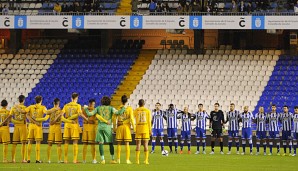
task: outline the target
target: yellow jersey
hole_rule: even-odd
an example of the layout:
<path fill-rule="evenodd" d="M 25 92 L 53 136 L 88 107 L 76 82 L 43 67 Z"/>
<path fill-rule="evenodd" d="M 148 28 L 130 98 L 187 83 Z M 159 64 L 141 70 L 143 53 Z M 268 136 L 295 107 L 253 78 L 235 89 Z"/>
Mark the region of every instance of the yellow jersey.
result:
<path fill-rule="evenodd" d="M 151 132 L 151 111 L 148 109 L 144 107 L 140 107 L 138 108 L 134 111 L 134 115 L 136 120 L 136 133 L 146 133 Z"/>
<path fill-rule="evenodd" d="M 127 106 L 124 113 L 121 115 L 113 115 L 113 121 L 115 125 L 117 124 L 119 126 L 124 124 L 130 127 L 131 125 L 134 128 L 135 127 L 133 111 L 132 107 L 128 106 Z M 124 107 L 124 105 L 122 105 L 116 110 L 121 110 L 122 107 Z"/>
<path fill-rule="evenodd" d="M 64 116 L 66 119 L 73 120 L 77 123 L 78 123 L 78 118 L 79 114 L 83 113 L 82 112 L 81 108 L 82 108 L 80 104 L 73 102 L 71 102 L 67 104 L 63 107 L 62 111 L 64 114 Z"/>
<path fill-rule="evenodd" d="M 53 122 L 54 122 L 56 117 L 61 113 L 61 110 L 57 110 L 57 111 L 51 114 L 50 117 L 50 125 L 52 121 Z M 55 124 L 61 124 L 62 118 L 61 116 L 60 118 L 56 120 Z M 53 110 L 56 108 L 54 107 L 51 109 L 49 110 Z"/>
<path fill-rule="evenodd" d="M 13 116 L 12 121 L 15 124 L 26 124 L 26 114 L 24 113 L 19 112 L 15 107 L 13 107 L 10 112 L 10 116 L 11 115 Z M 25 110 L 26 108 L 27 107 L 22 104 L 20 104 L 18 105 L 20 109 Z"/>
<path fill-rule="evenodd" d="M 0 124 L 2 124 L 5 119 L 9 116 L 10 111 L 6 109 L 2 108 L 0 110 Z M 3 126 L 8 126 L 8 123 L 4 123 L 6 124 L 3 124 Z"/>
<path fill-rule="evenodd" d="M 94 125 L 95 123 L 97 126 L 97 121 L 99 120 L 97 120 L 95 115 L 91 116 L 88 116 L 85 111 L 86 110 L 82 110 L 83 115 L 88 118 L 89 121 L 94 121 Z M 88 107 L 88 111 L 91 112 L 96 108 L 92 108 Z M 84 124 L 88 124 L 88 120 L 87 122 L 84 118 L 83 123 Z"/>
<path fill-rule="evenodd" d="M 29 113 L 29 116 L 33 119 L 37 121 L 39 121 L 38 119 L 42 119 L 44 114 L 46 114 L 47 110 L 46 107 L 40 104 L 34 104 L 36 105 L 31 105 L 25 109 L 26 113 Z M 41 121 L 43 120 L 39 120 Z"/>

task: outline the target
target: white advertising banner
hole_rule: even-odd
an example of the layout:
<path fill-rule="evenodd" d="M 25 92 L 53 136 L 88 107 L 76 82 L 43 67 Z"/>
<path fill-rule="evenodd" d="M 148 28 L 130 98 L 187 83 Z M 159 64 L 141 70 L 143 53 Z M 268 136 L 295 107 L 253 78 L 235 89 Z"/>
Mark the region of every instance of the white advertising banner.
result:
<path fill-rule="evenodd" d="M 71 23 L 72 16 L 60 16 L 56 15 L 58 16 L 27 16 L 27 28 L 34 29 L 57 29 L 57 28 L 61 29 L 65 29 L 72 28 L 72 21 Z"/>
<path fill-rule="evenodd" d="M 14 28 L 14 16 L 0 16 L 0 28 L 5 29 L 9 29 Z"/>
<path fill-rule="evenodd" d="M 202 16 L 202 28 L 205 29 L 251 29 L 251 16 Z"/>
<path fill-rule="evenodd" d="M 129 29 L 130 27 L 130 16 L 85 16 L 83 17 L 84 27 L 86 29 L 102 29 L 100 28 L 109 29 Z M 77 19 L 74 19 L 75 18 L 76 18 L 74 15 L 73 19 L 75 23 Z"/>
<path fill-rule="evenodd" d="M 266 16 L 265 19 L 265 29 L 298 29 L 298 17 L 296 16 Z"/>
<path fill-rule="evenodd" d="M 188 29 L 189 27 L 189 16 L 143 16 L 143 29 Z"/>

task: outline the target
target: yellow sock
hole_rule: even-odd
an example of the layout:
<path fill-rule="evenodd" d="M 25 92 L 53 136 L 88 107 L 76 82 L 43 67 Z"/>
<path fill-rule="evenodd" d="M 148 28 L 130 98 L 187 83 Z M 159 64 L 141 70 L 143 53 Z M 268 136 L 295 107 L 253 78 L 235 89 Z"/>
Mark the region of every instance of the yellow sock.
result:
<path fill-rule="evenodd" d="M 86 161 L 87 148 L 87 144 L 84 144 L 83 147 L 83 161 Z"/>
<path fill-rule="evenodd" d="M 15 161 L 16 151 L 17 144 L 13 144 L 12 149 L 12 161 Z M 23 153 L 22 156 L 23 158 Z"/>
<path fill-rule="evenodd" d="M 4 144 L 3 151 L 3 160 L 5 160 L 6 162 L 7 158 L 8 148 L 8 144 Z"/>
<path fill-rule="evenodd" d="M 47 149 L 47 153 L 48 161 L 50 161 L 51 151 L 51 147 L 53 147 L 49 145 Z"/>
<path fill-rule="evenodd" d="M 128 145 L 126 145 L 126 160 L 130 160 L 130 146 Z"/>
<path fill-rule="evenodd" d="M 32 145 L 30 142 L 27 147 L 27 160 L 30 160 L 31 158 L 31 153 Z"/>
<path fill-rule="evenodd" d="M 59 160 L 59 163 L 62 159 L 61 160 L 62 156 L 62 150 L 61 146 L 57 146 L 58 162 Z"/>
<path fill-rule="evenodd" d="M 91 144 L 91 151 L 93 160 L 96 160 L 96 155 L 95 144 Z"/>
<path fill-rule="evenodd" d="M 73 153 L 74 157 L 73 161 L 76 162 L 77 162 L 78 150 L 78 144 L 73 144 Z"/>
<path fill-rule="evenodd" d="M 149 155 L 149 151 L 144 151 L 145 155 L 145 162 L 148 162 Z"/>
<path fill-rule="evenodd" d="M 64 161 L 67 162 L 68 160 L 68 148 L 69 144 L 64 144 Z"/>
<path fill-rule="evenodd" d="M 36 160 L 39 161 L 40 161 L 40 143 L 36 143 L 36 149 L 35 147 L 36 151 Z"/>
<path fill-rule="evenodd" d="M 140 151 L 136 151 L 136 163 L 139 164 Z"/>
<path fill-rule="evenodd" d="M 117 144 L 117 160 L 120 160 L 121 148 L 121 144 Z"/>
<path fill-rule="evenodd" d="M 22 160 L 26 160 L 26 144 L 22 144 L 21 146 L 21 150 Z M 15 147 L 16 149 L 16 144 Z M 14 155 L 15 157 L 15 152 Z"/>

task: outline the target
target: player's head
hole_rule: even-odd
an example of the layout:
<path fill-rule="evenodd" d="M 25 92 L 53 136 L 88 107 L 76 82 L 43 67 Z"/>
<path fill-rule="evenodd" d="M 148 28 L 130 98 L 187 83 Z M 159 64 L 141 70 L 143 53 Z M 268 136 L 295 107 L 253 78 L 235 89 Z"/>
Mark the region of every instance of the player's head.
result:
<path fill-rule="evenodd" d="M 7 99 L 6 101 L 5 99 L 1 101 L 1 106 L 4 108 L 6 108 L 8 105 Z"/>
<path fill-rule="evenodd" d="M 186 105 L 184 108 L 184 113 L 187 114 L 188 112 L 188 107 Z"/>
<path fill-rule="evenodd" d="M 289 109 L 287 105 L 284 105 L 283 108 L 284 113 L 288 113 L 289 111 Z"/>
<path fill-rule="evenodd" d="M 42 96 L 39 95 L 35 97 L 35 103 L 38 104 L 42 103 Z"/>
<path fill-rule="evenodd" d="M 90 99 L 89 102 L 89 107 L 94 108 L 95 106 L 95 99 Z"/>
<path fill-rule="evenodd" d="M 25 99 L 25 96 L 23 95 L 21 95 L 18 97 L 19 103 L 24 103 Z"/>
<path fill-rule="evenodd" d="M 71 97 L 73 102 L 77 102 L 78 100 L 79 94 L 75 92 L 71 94 L 73 95 Z"/>
<path fill-rule="evenodd" d="M 295 106 L 294 109 L 294 111 L 297 115 L 298 113 L 298 106 Z"/>
<path fill-rule="evenodd" d="M 111 99 L 107 96 L 103 96 L 101 100 L 101 104 L 105 106 L 109 106 L 111 102 Z"/>
<path fill-rule="evenodd" d="M 264 107 L 260 106 L 259 109 L 259 113 L 264 113 Z"/>
<path fill-rule="evenodd" d="M 54 106 L 59 106 L 60 104 L 60 99 L 59 98 L 55 98 L 53 102 Z"/>
<path fill-rule="evenodd" d="M 248 112 L 249 108 L 248 106 L 244 106 L 244 112 Z"/>
<path fill-rule="evenodd" d="M 126 95 L 124 95 L 121 97 L 121 101 L 124 106 L 128 101 L 128 99 Z"/>
<path fill-rule="evenodd" d="M 199 111 L 203 111 L 203 104 L 199 103 L 201 104 L 198 105 Z"/>
<path fill-rule="evenodd" d="M 275 104 L 274 104 L 271 106 L 272 112 L 276 112 L 276 108 L 277 108 Z"/>
<path fill-rule="evenodd" d="M 232 103 L 230 105 L 230 111 L 234 111 L 235 109 L 235 105 L 236 104 Z"/>
<path fill-rule="evenodd" d="M 169 107 L 170 110 L 173 110 L 174 108 L 174 104 L 170 104 Z"/>
<path fill-rule="evenodd" d="M 160 110 L 161 105 L 158 101 L 155 105 L 155 109 L 158 110 Z"/>
<path fill-rule="evenodd" d="M 138 103 L 139 107 L 143 107 L 145 105 L 145 101 L 142 99 L 140 99 Z"/>
<path fill-rule="evenodd" d="M 214 106 L 215 111 L 218 111 L 219 109 L 219 105 L 220 107 L 219 103 L 215 103 Z"/>

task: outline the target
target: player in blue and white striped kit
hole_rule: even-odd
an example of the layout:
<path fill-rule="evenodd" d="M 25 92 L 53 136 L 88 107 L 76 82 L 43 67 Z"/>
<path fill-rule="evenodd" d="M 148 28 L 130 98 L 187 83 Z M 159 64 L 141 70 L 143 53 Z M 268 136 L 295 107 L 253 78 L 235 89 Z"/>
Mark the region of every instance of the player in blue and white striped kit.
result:
<path fill-rule="evenodd" d="M 283 108 L 283 113 L 280 114 L 280 120 L 282 124 L 282 139 L 284 152 L 283 155 L 284 157 L 286 154 L 287 142 L 289 146 L 289 152 L 291 155 L 292 151 L 291 133 L 292 123 L 292 118 L 293 114 L 290 112 L 289 111 L 288 106 L 285 105 Z"/>
<path fill-rule="evenodd" d="M 244 109 L 244 111 L 240 116 L 242 124 L 242 142 L 243 152 L 240 154 L 243 155 L 245 154 L 246 140 L 248 140 L 249 141 L 250 153 L 252 156 L 252 146 L 253 148 L 252 139 L 252 128 L 251 130 L 252 121 L 254 118 L 253 114 L 252 113 L 247 110 L 249 110 L 248 106 L 245 106 Z"/>
<path fill-rule="evenodd" d="M 183 152 L 183 146 L 186 139 L 187 142 L 188 150 L 188 154 L 191 154 L 190 148 L 191 144 L 191 120 L 194 120 L 194 118 L 188 111 L 188 107 L 184 107 L 184 111 L 182 113 L 181 118 L 182 122 L 181 133 L 180 152 L 181 155 Z"/>
<path fill-rule="evenodd" d="M 177 119 L 180 119 L 181 111 L 176 109 L 173 104 L 170 104 L 169 107 L 170 108 L 166 110 L 164 114 L 164 118 L 165 118 L 167 122 L 167 126 L 168 142 L 170 150 L 170 153 L 172 153 L 172 143 L 174 139 L 175 152 L 177 153 L 178 144 L 177 133 L 177 128 L 178 126 Z"/>
<path fill-rule="evenodd" d="M 226 154 L 231 154 L 231 150 L 233 138 L 235 141 L 237 150 L 236 154 L 239 154 L 239 126 L 240 112 L 236 110 L 235 109 L 235 105 L 236 104 L 232 103 L 230 105 L 230 111 L 227 112 L 226 119 L 226 123 L 229 122 L 228 131 L 229 138 L 228 143 L 228 153 Z"/>
<path fill-rule="evenodd" d="M 267 117 L 264 111 L 264 107 L 260 106 L 262 107 L 259 107 L 259 111 L 255 116 L 255 120 L 254 120 L 257 125 L 256 134 L 256 145 L 257 151 L 256 155 L 259 155 L 260 143 L 262 140 L 264 151 L 264 155 L 266 155 L 266 150 L 267 142 L 266 144 L 267 136 L 267 132 L 266 127 L 267 121 Z"/>
<path fill-rule="evenodd" d="M 294 113 L 292 119 L 293 117 L 293 140 L 294 154 L 293 152 L 292 156 L 296 156 L 296 152 L 298 137 L 298 106 L 295 106 L 294 109 Z"/>
<path fill-rule="evenodd" d="M 271 109 L 273 110 L 271 112 L 267 114 L 267 117 L 269 129 L 269 143 L 270 151 L 269 155 L 272 155 L 273 142 L 274 140 L 276 141 L 277 151 L 277 155 L 280 155 L 280 144 L 279 129 L 278 125 L 279 121 L 279 115 L 276 111 L 276 105 L 272 105 Z"/>
<path fill-rule="evenodd" d="M 197 146 L 197 150 L 195 154 L 199 154 L 200 152 L 200 148 L 199 150 L 200 145 L 200 141 L 201 141 L 203 149 L 203 154 L 206 154 L 205 147 L 206 149 L 206 122 L 210 117 L 206 111 L 204 111 L 203 106 L 203 104 L 200 104 L 198 105 L 199 109 L 197 113 L 196 111 L 194 118 L 195 116 L 196 124 L 196 132 Z"/>
<path fill-rule="evenodd" d="M 163 139 L 164 135 L 163 132 L 164 126 L 163 121 L 164 111 L 161 110 L 161 105 L 159 102 L 155 104 L 155 108 L 152 113 L 152 149 L 151 153 L 154 153 L 155 151 L 156 141 L 156 137 L 159 137 L 160 139 L 161 151 L 165 150 L 164 149 L 164 143 Z"/>

